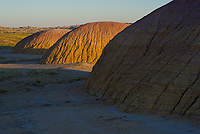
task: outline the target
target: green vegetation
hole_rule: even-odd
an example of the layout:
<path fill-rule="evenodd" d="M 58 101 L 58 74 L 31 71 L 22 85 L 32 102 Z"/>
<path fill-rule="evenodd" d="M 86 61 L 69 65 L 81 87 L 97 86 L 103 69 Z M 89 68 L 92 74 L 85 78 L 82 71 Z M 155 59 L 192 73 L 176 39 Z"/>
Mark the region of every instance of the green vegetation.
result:
<path fill-rule="evenodd" d="M 29 82 L 34 83 L 39 81 L 42 84 L 58 83 L 68 82 L 71 83 L 77 81 L 83 80 L 87 78 L 88 74 L 79 75 L 69 71 L 65 71 L 59 72 L 58 70 L 54 69 L 39 69 L 31 70 L 25 73 L 25 74 L 16 69 L 0 69 L 0 81 L 8 80 L 8 79 L 16 77 L 21 78 L 22 75 L 26 80 L 29 84 Z M 19 80 L 18 78 L 17 80 Z"/>
<path fill-rule="evenodd" d="M 32 34 L 24 33 L 1 33 L 0 36 L 0 46 L 7 46 L 2 48 L 10 48 L 15 46 L 17 42 L 18 42 L 24 38 Z M 7 47 L 10 46 L 12 47 Z"/>
<path fill-rule="evenodd" d="M 43 74 L 52 75 L 56 75 L 59 73 L 55 70 L 51 69 L 39 69 L 35 70 L 32 70 L 26 73 L 29 75 L 39 75 Z"/>
<path fill-rule="evenodd" d="M 19 69 L 21 70 L 15 69 L 0 69 L 0 85 L 1 83 L 0 90 L 0 94 L 3 94 L 11 92 L 17 92 L 20 90 L 30 91 L 33 90 L 37 89 L 39 87 L 43 87 L 50 86 L 54 84 L 71 83 L 78 81 L 80 81 L 86 79 L 89 73 L 72 71 L 61 69 L 63 70 L 55 69 L 30 69 L 32 70 L 26 69 Z"/>
<path fill-rule="evenodd" d="M 26 77 L 26 81 L 25 86 L 34 86 L 36 87 L 43 86 L 51 84 L 68 83 L 72 83 L 76 81 L 80 81 L 86 79 L 88 75 L 89 74 L 81 74 L 83 75 L 74 74 L 74 73 L 70 71 L 66 71 L 64 70 L 60 71 L 56 69 L 35 69 L 37 70 L 32 70 L 28 71 L 25 75 Z"/>
<path fill-rule="evenodd" d="M 13 49 L 14 46 L 0 46 L 0 49 Z M 3 45 L 3 44 L 2 43 L 2 45 Z"/>
<path fill-rule="evenodd" d="M 5 47 L 0 47 L 0 49 L 4 48 L 5 49 L 9 49 L 15 46 L 17 42 L 18 42 L 24 38 L 34 33 L 38 32 L 42 30 L 46 30 L 48 28 L 44 28 L 30 27 L 26 27 L 14 28 L 4 27 L 0 27 L 0 46 L 7 46 Z"/>
<path fill-rule="evenodd" d="M 5 59 L 7 58 L 5 57 L 0 55 L 0 60 Z"/>
<path fill-rule="evenodd" d="M 0 69 L 0 81 L 3 81 L 9 79 L 9 78 L 18 77 L 22 76 L 22 73 L 20 71 L 13 69 Z"/>
<path fill-rule="evenodd" d="M 0 56 L 0 63 L 3 64 L 15 62 L 26 61 L 30 61 L 39 60 L 41 59 L 37 57 L 35 58 L 6 58 L 2 56 Z"/>
<path fill-rule="evenodd" d="M 75 25 L 73 26 L 54 27 L 49 27 L 41 28 L 28 26 L 26 27 L 13 28 L 5 27 L 1 26 L 0 29 L 0 46 L 6 46 L 6 47 L 1 47 L 0 48 L 0 49 L 4 48 L 5 49 L 9 49 L 15 46 L 17 42 L 18 42 L 24 38 L 34 33 L 45 30 L 52 29 L 73 29 L 79 26 L 80 25 Z M 8 46 L 10 46 L 12 47 L 7 47 Z"/>
<path fill-rule="evenodd" d="M 70 77 L 69 82 L 70 83 L 77 81 L 79 81 L 87 79 L 88 75 L 74 75 Z"/>

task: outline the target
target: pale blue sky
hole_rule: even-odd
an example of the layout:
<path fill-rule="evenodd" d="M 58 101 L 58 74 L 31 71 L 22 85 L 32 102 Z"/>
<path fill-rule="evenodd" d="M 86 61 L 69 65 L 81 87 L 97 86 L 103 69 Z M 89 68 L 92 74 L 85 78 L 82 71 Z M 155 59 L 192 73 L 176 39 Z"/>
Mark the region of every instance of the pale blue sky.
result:
<path fill-rule="evenodd" d="M 0 0 L 0 26 L 16 27 L 23 26 L 35 26 L 40 27 L 72 25 L 77 24 L 82 24 L 90 22 L 103 21 L 111 21 L 132 23 L 159 7 L 173 0 Z"/>

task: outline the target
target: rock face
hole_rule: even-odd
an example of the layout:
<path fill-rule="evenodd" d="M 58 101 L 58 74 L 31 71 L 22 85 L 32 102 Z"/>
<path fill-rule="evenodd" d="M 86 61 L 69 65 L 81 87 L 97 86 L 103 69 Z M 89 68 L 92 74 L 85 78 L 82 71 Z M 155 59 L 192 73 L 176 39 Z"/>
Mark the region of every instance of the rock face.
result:
<path fill-rule="evenodd" d="M 42 31 L 38 32 L 27 37 L 18 42 L 14 48 L 12 53 L 15 54 L 34 54 L 41 54 L 41 55 L 45 53 L 55 42 L 65 34 L 71 30 L 68 29 L 50 29 L 52 30 Z"/>
<path fill-rule="evenodd" d="M 93 68 L 93 70 L 83 85 L 90 93 L 103 97 L 111 104 L 116 105 L 120 109 L 128 112 L 148 114 L 174 114 L 190 117 L 200 120 L 200 0 L 175 0 L 156 10 L 130 26 L 114 38 L 105 48 L 99 60 Z"/>
<path fill-rule="evenodd" d="M 129 26 L 129 24 L 113 22 L 96 22 L 92 23 L 88 23 L 79 27 L 78 28 L 73 30 L 64 36 L 49 49 L 44 55 L 41 59 L 41 62 L 47 64 L 57 64 L 74 63 L 78 62 L 89 63 L 95 63 L 99 58 L 101 54 L 103 49 L 110 40 L 117 34 L 122 31 L 125 27 Z"/>

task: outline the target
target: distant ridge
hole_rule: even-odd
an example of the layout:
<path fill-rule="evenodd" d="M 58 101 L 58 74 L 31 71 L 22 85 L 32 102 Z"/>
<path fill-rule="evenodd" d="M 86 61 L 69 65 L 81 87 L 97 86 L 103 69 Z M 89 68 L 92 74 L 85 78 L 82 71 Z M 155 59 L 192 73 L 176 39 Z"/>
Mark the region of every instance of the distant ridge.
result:
<path fill-rule="evenodd" d="M 120 109 L 128 112 L 144 114 L 162 114 L 166 115 L 170 114 L 193 118 L 194 119 L 200 121 L 200 0 L 175 0 L 156 10 L 130 26 L 116 36 L 108 44 L 105 48 L 100 58 L 94 67 L 88 78 L 84 83 L 83 88 L 87 89 L 90 93 L 106 99 L 109 104 L 115 105 Z"/>
<path fill-rule="evenodd" d="M 31 35 L 23 39 L 17 43 L 12 52 L 14 54 L 36 54 L 43 55 L 55 42 L 65 34 L 71 30 L 68 29 L 50 29 L 52 30 L 47 30 L 38 32 Z"/>
<path fill-rule="evenodd" d="M 114 36 L 120 32 L 130 24 L 128 24 L 115 22 L 95 22 L 93 23 L 89 23 L 82 25 L 65 35 L 58 41 L 45 53 L 41 59 L 41 62 L 47 64 L 56 64 L 75 63 L 79 62 L 88 63 L 95 63 L 99 58 L 101 54 L 103 49 L 106 45 Z"/>

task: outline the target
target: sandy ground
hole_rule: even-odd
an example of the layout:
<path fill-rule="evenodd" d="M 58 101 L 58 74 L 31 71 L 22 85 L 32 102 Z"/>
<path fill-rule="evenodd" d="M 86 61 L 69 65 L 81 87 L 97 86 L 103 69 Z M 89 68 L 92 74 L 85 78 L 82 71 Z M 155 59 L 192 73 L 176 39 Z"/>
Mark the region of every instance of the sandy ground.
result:
<path fill-rule="evenodd" d="M 106 105 L 104 100 L 91 95 L 81 89 L 81 85 L 91 70 L 93 65 L 77 63 L 77 64 L 50 65 L 38 64 L 38 60 L 26 60 L 14 62 L 11 59 L 12 62 L 4 64 L 0 64 L 0 70 L 14 71 L 10 77 L 5 76 L 5 79 L 0 79 L 0 134 L 200 134 L 200 124 L 186 119 L 170 117 L 164 117 L 146 115 L 130 114 L 119 111 L 113 106 Z M 0 50 L 0 55 L 10 59 L 13 58 L 29 57 L 30 58 L 40 57 L 42 56 L 24 55 L 16 55 L 9 54 L 11 51 Z"/>

